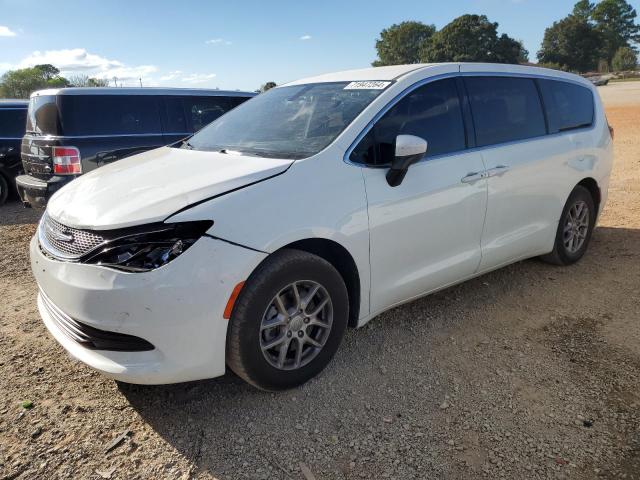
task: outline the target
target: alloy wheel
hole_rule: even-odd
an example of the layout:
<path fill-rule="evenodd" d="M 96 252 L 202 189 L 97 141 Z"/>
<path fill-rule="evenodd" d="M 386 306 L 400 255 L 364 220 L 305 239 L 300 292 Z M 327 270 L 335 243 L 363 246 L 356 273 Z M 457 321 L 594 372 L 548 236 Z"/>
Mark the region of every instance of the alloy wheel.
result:
<path fill-rule="evenodd" d="M 306 280 L 291 283 L 277 293 L 268 306 L 262 318 L 260 329 L 260 348 L 265 358 L 271 366 L 281 370 L 293 370 L 301 368 L 317 357 L 325 345 L 331 330 L 333 319 L 333 307 L 330 296 L 325 288 L 315 281 Z"/>
<path fill-rule="evenodd" d="M 589 229 L 590 216 L 588 204 L 584 201 L 580 200 L 573 204 L 569 210 L 565 220 L 565 224 L 563 230 L 563 243 L 568 253 L 574 254 L 580 250 L 585 243 Z"/>

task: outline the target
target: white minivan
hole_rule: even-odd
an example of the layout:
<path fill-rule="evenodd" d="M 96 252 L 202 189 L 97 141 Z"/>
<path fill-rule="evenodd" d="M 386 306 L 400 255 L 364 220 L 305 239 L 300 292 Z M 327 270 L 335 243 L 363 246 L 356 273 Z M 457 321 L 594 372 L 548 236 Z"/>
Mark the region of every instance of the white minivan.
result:
<path fill-rule="evenodd" d="M 146 384 L 180 382 L 223 375 L 226 365 L 248 382 L 263 389 L 278 390 L 301 384 L 320 372 L 335 354 L 347 326 L 360 327 L 381 311 L 522 259 L 538 256 L 560 265 L 569 265 L 584 256 L 598 215 L 605 203 L 612 161 L 612 137 L 596 88 L 578 76 L 546 69 L 508 65 L 452 63 L 380 67 L 324 75 L 279 86 L 246 102 L 182 142 L 134 156 L 86 174 L 57 192 L 51 199 L 31 245 L 32 269 L 39 285 L 38 308 L 51 334 L 76 358 L 116 380 Z"/>

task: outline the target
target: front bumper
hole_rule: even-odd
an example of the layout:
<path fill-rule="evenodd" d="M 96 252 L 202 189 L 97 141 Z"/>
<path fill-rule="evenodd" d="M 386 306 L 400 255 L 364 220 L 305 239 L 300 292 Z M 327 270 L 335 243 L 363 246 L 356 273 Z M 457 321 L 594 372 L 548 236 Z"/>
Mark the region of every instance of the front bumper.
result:
<path fill-rule="evenodd" d="M 61 188 L 75 178 L 71 176 L 67 177 L 62 177 L 56 176 L 46 180 L 39 179 L 30 175 L 20 175 L 16 177 L 16 188 L 23 204 L 26 206 L 37 208 L 45 208 L 50 197 Z"/>
<path fill-rule="evenodd" d="M 34 236 L 30 246 L 32 271 L 42 292 L 37 301 L 42 319 L 52 335 L 72 356 L 109 377 L 129 383 L 148 384 L 174 383 L 214 377 L 224 374 L 227 320 L 223 319 L 223 311 L 235 285 L 246 278 L 266 255 L 204 236 L 182 255 L 168 264 L 154 271 L 142 273 L 125 273 L 99 266 L 56 261 L 44 256 Z M 52 314 L 51 305 L 72 319 L 100 330 L 134 336 L 150 342 L 155 348 L 147 351 L 112 351 L 91 349 L 72 339 Z"/>

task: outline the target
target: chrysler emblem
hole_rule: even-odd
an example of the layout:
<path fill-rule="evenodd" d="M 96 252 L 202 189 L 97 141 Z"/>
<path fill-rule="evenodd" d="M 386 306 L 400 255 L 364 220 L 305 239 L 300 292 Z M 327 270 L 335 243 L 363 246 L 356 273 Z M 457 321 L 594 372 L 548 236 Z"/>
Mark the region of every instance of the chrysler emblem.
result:
<path fill-rule="evenodd" d="M 70 232 L 66 230 L 62 231 L 59 231 L 53 228 L 47 223 L 45 226 L 51 238 L 57 241 L 69 243 L 74 241 L 74 237 Z"/>

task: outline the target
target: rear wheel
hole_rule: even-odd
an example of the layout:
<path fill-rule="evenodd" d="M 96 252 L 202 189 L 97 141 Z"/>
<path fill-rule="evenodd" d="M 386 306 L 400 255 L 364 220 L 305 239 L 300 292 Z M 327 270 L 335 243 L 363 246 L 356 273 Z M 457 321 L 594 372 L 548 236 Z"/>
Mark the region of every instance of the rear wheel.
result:
<path fill-rule="evenodd" d="M 596 217 L 595 205 L 590 192 L 582 186 L 576 186 L 566 203 L 559 222 L 555 240 L 554 249 L 551 253 L 541 257 L 544 261 L 559 265 L 569 265 L 580 260 L 586 251 L 595 225 Z"/>
<path fill-rule="evenodd" d="M 0 206 L 4 204 L 7 199 L 9 192 L 9 188 L 8 183 L 6 179 L 3 174 L 0 173 Z"/>
<path fill-rule="evenodd" d="M 256 387 L 268 390 L 282 390 L 304 383 L 319 373 L 329 362 L 338 348 L 347 325 L 349 307 L 347 289 L 341 276 L 331 264 L 320 257 L 299 250 L 282 250 L 269 257 L 247 280 L 234 306 L 227 336 L 227 364 L 235 373 Z"/>

